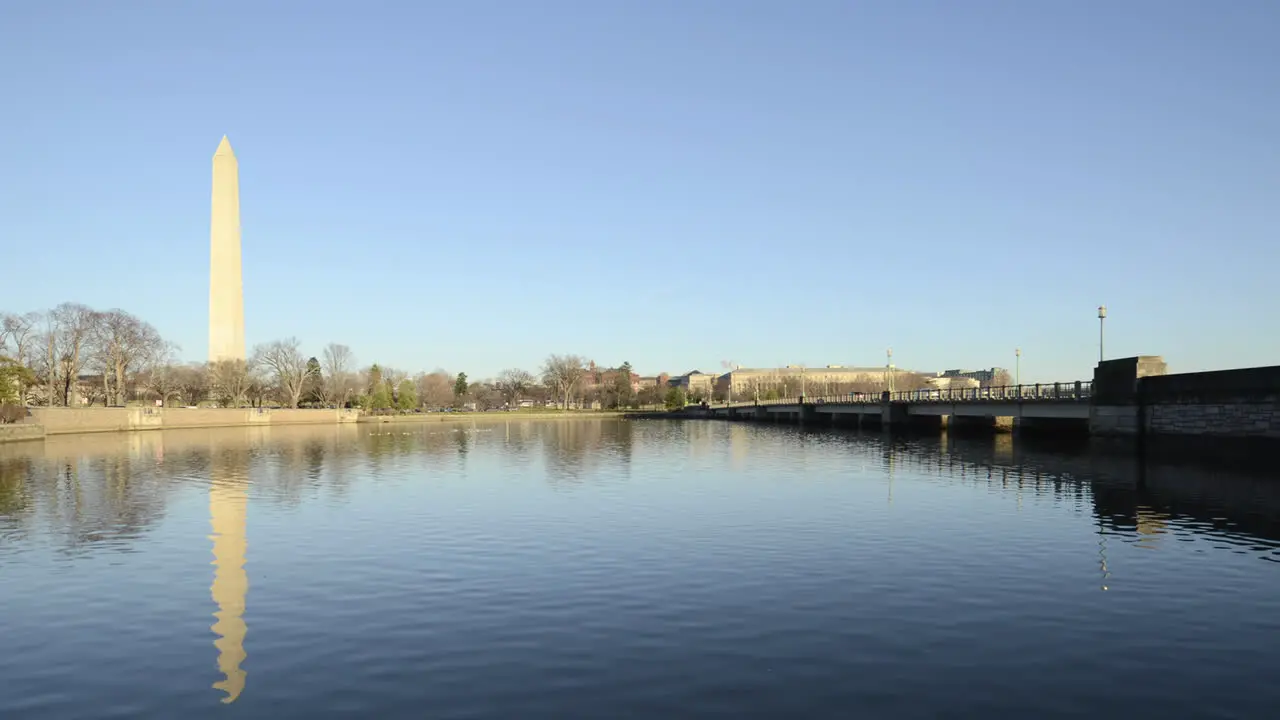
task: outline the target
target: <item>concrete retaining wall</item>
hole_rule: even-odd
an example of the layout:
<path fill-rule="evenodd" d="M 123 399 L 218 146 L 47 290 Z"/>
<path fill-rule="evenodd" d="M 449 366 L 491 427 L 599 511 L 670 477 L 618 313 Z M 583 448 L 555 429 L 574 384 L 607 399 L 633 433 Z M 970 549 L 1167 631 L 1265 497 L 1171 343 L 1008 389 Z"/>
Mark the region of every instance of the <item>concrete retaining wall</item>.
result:
<path fill-rule="evenodd" d="M 13 424 L 0 425 L 0 443 L 33 440 L 42 440 L 45 436 L 45 430 L 41 425 L 25 423 Z"/>
<path fill-rule="evenodd" d="M 349 410 L 298 409 L 267 409 L 165 408 L 31 408 L 32 415 L 48 435 L 97 432 L 247 426 L 260 425 L 333 424 L 357 421 L 358 412 Z"/>

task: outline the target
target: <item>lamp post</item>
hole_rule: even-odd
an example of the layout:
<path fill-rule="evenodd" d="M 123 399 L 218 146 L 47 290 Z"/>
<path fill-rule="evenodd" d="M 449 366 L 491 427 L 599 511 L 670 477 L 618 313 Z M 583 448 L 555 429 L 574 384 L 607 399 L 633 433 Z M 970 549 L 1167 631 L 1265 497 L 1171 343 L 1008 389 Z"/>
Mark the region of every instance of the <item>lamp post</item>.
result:
<path fill-rule="evenodd" d="M 1020 363 L 1021 351 L 1018 347 L 1015 351 L 1015 385 L 1020 387 Z"/>
<path fill-rule="evenodd" d="M 894 390 L 894 377 L 892 360 L 893 352 L 890 346 L 887 350 L 887 355 L 886 372 L 888 389 L 891 394 Z"/>
<path fill-rule="evenodd" d="M 1100 363 L 1104 361 L 1104 333 L 1105 321 L 1107 314 L 1107 310 L 1105 305 L 1100 305 L 1098 308 L 1099 330 L 1099 361 Z"/>

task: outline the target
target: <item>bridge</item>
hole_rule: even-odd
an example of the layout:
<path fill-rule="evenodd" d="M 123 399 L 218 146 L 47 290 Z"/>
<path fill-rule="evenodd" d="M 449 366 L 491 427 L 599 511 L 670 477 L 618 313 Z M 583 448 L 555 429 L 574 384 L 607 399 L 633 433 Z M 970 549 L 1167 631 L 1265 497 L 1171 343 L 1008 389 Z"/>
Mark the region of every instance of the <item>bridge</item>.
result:
<path fill-rule="evenodd" d="M 1089 381 L 1065 382 L 978 388 L 935 389 L 874 393 L 851 393 L 844 395 L 804 396 L 774 400 L 753 400 L 688 407 L 684 412 L 693 417 L 802 423 L 813 422 L 856 426 L 871 425 L 883 426 L 912 425 L 939 427 L 958 425 L 1005 428 L 1073 425 L 1084 431 L 1089 427 L 1093 382 Z"/>

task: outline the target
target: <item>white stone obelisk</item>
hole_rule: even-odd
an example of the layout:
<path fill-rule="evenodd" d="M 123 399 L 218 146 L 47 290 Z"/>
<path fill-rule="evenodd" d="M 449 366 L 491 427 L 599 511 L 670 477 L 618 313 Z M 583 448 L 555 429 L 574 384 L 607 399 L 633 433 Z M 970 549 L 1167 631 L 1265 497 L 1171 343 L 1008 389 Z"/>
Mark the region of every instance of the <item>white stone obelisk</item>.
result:
<path fill-rule="evenodd" d="M 213 157 L 211 231 L 209 324 L 209 361 L 214 362 L 222 360 L 245 360 L 245 353 L 242 270 L 241 263 L 241 237 L 238 174 L 238 163 L 228 139 L 224 135 Z"/>

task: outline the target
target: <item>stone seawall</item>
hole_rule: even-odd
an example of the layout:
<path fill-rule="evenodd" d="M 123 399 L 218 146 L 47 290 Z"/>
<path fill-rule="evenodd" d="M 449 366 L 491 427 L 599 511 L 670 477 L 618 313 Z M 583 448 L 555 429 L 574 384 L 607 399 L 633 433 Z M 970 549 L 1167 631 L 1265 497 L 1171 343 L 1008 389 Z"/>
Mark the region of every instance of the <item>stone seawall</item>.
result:
<path fill-rule="evenodd" d="M 28 423 L 21 423 L 17 424 L 12 424 L 0 425 L 0 443 L 37 440 L 43 440 L 45 436 L 45 430 L 41 425 Z"/>
<path fill-rule="evenodd" d="M 128 408 L 30 408 L 34 421 L 43 427 L 47 435 L 101 432 L 119 432 L 168 429 L 307 424 L 331 424 L 355 422 L 359 413 L 351 410 L 271 409 L 166 408 L 132 407 Z"/>

